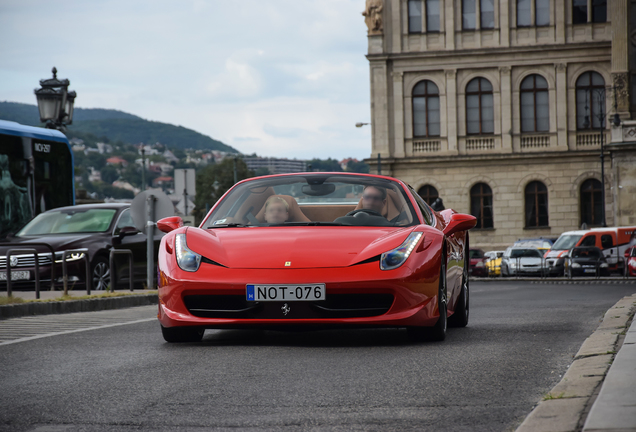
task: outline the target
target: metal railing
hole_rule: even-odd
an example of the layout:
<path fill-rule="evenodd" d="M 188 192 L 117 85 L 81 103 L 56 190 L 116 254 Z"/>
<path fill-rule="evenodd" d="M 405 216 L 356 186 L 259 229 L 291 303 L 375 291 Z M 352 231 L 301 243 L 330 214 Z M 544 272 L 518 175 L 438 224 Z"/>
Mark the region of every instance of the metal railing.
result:
<path fill-rule="evenodd" d="M 50 291 L 55 291 L 55 252 L 52 246 L 46 243 L 35 243 L 29 242 L 28 246 L 41 246 L 46 248 L 50 251 L 51 255 L 51 282 Z M 5 243 L 1 246 L 11 246 L 15 244 L 9 244 Z M 39 265 L 39 253 L 36 259 Z M 7 268 L 9 267 L 7 264 Z"/>
<path fill-rule="evenodd" d="M 39 259 L 37 250 L 33 248 L 12 248 L 7 251 L 6 256 L 6 270 L 7 292 L 7 297 L 12 297 L 12 285 L 11 276 L 12 272 L 10 264 L 10 258 L 14 253 L 29 254 L 34 254 L 35 276 L 35 285 L 36 299 L 40 299 L 40 284 L 39 263 Z"/>
<path fill-rule="evenodd" d="M 127 255 L 129 263 L 129 288 L 131 292 L 134 291 L 133 282 L 133 274 L 134 276 L 133 267 L 133 255 L 131 250 L 125 249 L 111 249 L 110 251 L 109 260 L 111 276 L 110 292 L 113 292 L 116 281 L 115 261 L 114 259 L 117 254 Z"/>
<path fill-rule="evenodd" d="M 81 259 L 85 262 L 86 282 L 85 280 L 87 295 L 90 295 L 91 291 L 91 285 L 92 279 L 90 269 L 90 263 L 88 255 L 88 249 L 83 249 L 75 249 L 67 250 L 63 251 L 62 256 L 62 267 L 63 279 L 64 295 L 67 296 L 68 294 L 68 281 L 67 260 L 67 256 L 71 254 L 82 254 Z"/>

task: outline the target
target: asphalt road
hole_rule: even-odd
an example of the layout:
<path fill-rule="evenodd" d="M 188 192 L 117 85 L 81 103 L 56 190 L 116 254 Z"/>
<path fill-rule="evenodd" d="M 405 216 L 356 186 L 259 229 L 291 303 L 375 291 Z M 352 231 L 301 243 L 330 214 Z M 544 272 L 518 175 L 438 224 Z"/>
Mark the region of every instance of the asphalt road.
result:
<path fill-rule="evenodd" d="M 636 292 L 636 285 L 554 285 L 480 282 L 472 284 L 471 321 L 466 329 L 450 329 L 445 343 L 410 343 L 404 330 L 340 330 L 290 333 L 236 330 L 207 331 L 201 344 L 164 344 L 157 321 L 138 321 L 152 318 L 156 311 L 155 306 L 63 316 L 34 318 L 29 321 L 0 321 L 0 332 L 11 325 L 12 343 L 0 343 L 0 431 L 162 431 L 245 430 L 476 431 L 512 431 L 541 399 L 560 379 L 583 341 L 594 331 L 606 310 L 622 297 Z M 131 324 L 102 327 L 110 315 L 113 324 L 137 321 Z M 44 328 L 59 334 L 43 338 Z M 49 320 L 45 326 L 36 324 L 41 319 Z"/>

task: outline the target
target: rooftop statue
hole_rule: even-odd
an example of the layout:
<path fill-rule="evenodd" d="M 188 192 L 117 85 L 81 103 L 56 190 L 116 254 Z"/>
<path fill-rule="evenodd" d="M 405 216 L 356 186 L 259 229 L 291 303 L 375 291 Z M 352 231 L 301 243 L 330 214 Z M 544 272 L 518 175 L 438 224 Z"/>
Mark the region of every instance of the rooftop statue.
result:
<path fill-rule="evenodd" d="M 366 5 L 365 9 L 362 13 L 363 16 L 365 16 L 365 22 L 368 28 L 368 35 L 378 35 L 382 34 L 383 29 L 382 22 L 383 0 L 366 0 Z"/>

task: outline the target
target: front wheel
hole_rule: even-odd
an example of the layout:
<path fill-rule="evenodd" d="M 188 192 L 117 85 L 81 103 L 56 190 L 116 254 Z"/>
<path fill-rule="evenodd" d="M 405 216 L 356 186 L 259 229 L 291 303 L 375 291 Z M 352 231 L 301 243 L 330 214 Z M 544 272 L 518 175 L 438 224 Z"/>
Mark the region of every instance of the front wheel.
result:
<path fill-rule="evenodd" d="M 448 319 L 448 325 L 451 327 L 466 327 L 469 319 L 469 281 L 467 267 L 467 260 L 465 260 L 464 271 L 463 270 L 461 291 L 454 310 L 454 314 Z"/>
<path fill-rule="evenodd" d="M 168 328 L 161 326 L 162 334 L 165 341 L 171 343 L 193 342 L 197 342 L 201 341 L 204 333 L 204 329 L 193 327 L 172 327 Z"/>
<path fill-rule="evenodd" d="M 111 274 L 108 260 L 104 257 L 98 256 L 94 261 L 92 267 L 92 290 L 108 290 L 111 282 Z"/>
<path fill-rule="evenodd" d="M 407 329 L 410 339 L 416 341 L 441 341 L 445 340 L 446 332 L 448 323 L 447 316 L 447 302 L 446 279 L 446 258 L 443 254 L 440 275 L 438 298 L 438 304 L 439 318 L 436 324 L 432 327 L 410 327 Z"/>

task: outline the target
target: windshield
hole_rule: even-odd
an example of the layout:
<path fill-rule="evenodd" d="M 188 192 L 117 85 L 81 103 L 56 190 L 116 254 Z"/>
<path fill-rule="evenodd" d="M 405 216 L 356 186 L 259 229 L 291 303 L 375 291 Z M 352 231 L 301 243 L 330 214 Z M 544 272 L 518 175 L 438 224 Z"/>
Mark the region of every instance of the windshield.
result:
<path fill-rule="evenodd" d="M 254 226 L 342 225 L 347 226 L 409 226 L 419 223 L 411 203 L 401 185 L 395 181 L 373 177 L 316 173 L 317 174 L 291 175 L 256 179 L 240 184 L 221 200 L 202 224 L 202 228 L 213 228 Z"/>
<path fill-rule="evenodd" d="M 512 249 L 511 252 L 510 257 L 513 258 L 541 258 L 542 256 L 541 254 L 538 250 L 534 249 Z"/>
<path fill-rule="evenodd" d="M 590 258 L 597 259 L 601 257 L 602 255 L 601 251 L 598 249 L 582 249 L 576 248 L 572 250 L 572 258 Z"/>
<path fill-rule="evenodd" d="M 552 250 L 568 250 L 575 246 L 582 236 L 583 235 L 561 235 L 552 247 Z"/>
<path fill-rule="evenodd" d="M 471 259 L 476 258 L 483 258 L 484 256 L 482 251 L 477 249 L 472 249 L 469 251 L 469 255 Z"/>
<path fill-rule="evenodd" d="M 83 233 L 96 232 L 106 232 L 117 210 L 113 209 L 88 209 L 84 210 L 72 209 L 60 211 L 51 211 L 42 213 L 32 220 L 21 230 L 17 234 L 17 236 L 26 236 L 50 234 Z"/>

